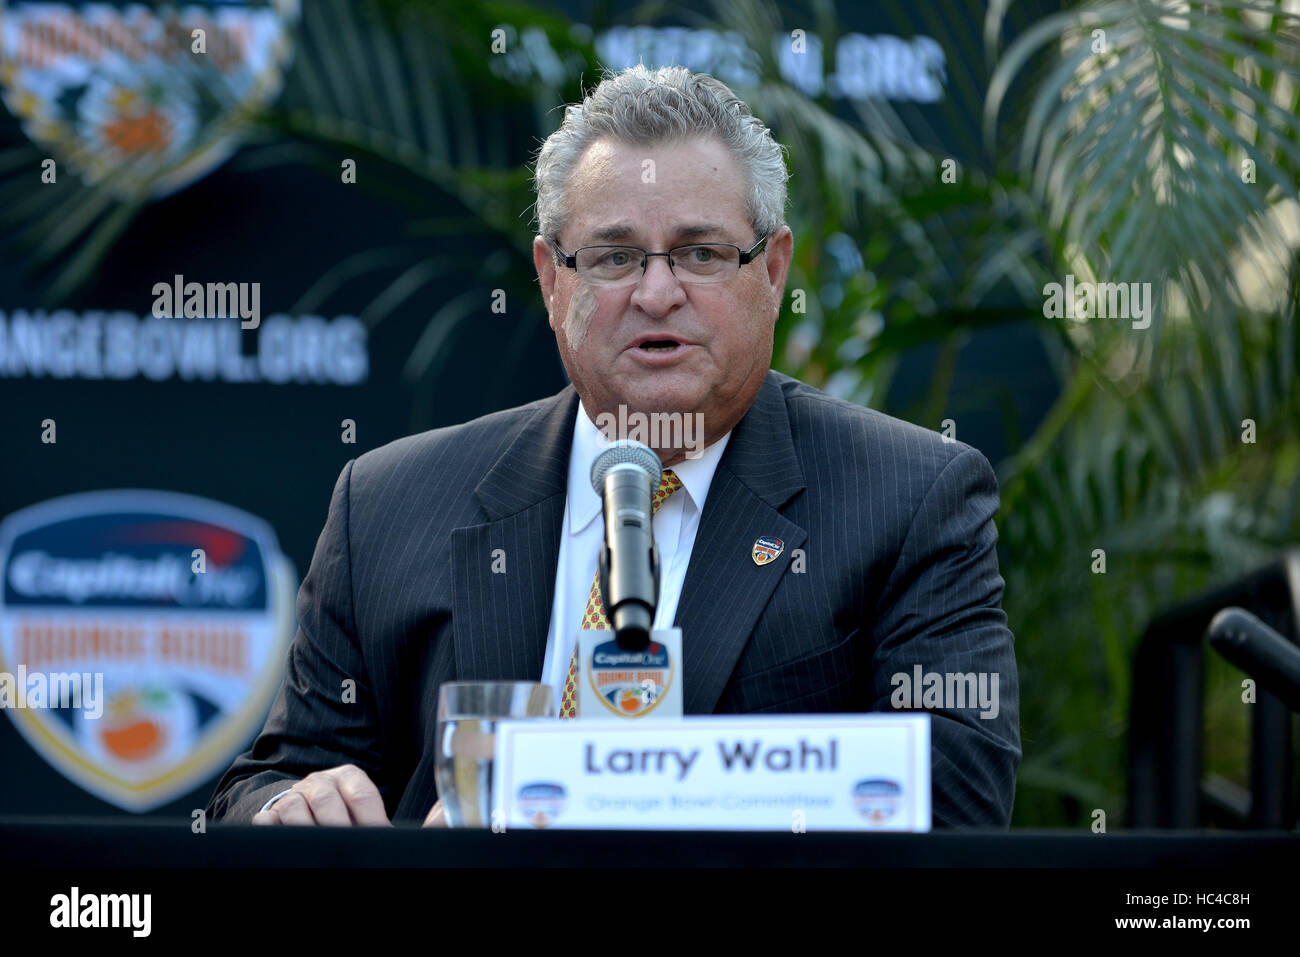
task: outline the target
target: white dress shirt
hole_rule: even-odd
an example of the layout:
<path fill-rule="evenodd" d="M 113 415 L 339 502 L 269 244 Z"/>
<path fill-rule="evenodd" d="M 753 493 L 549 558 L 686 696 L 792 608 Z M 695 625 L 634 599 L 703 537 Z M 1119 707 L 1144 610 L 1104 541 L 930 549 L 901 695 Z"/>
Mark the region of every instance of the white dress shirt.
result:
<path fill-rule="evenodd" d="M 580 403 L 575 423 L 568 473 L 567 500 L 563 523 L 552 609 L 541 681 L 554 689 L 557 712 L 597 567 L 600 548 L 604 540 L 601 499 L 590 482 L 591 463 L 609 443 Z M 694 459 L 688 458 L 671 467 L 684 486 L 666 499 L 654 515 L 653 530 L 660 557 L 660 590 L 653 628 L 662 629 L 672 627 L 703 508 L 714 474 L 730 437 L 730 431 Z"/>

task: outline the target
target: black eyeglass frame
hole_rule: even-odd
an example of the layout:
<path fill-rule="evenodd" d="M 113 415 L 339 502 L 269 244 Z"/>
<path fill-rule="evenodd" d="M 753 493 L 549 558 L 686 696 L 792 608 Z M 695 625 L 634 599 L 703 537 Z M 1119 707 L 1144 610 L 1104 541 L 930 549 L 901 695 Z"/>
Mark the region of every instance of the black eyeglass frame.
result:
<path fill-rule="evenodd" d="M 641 275 L 644 276 L 650 256 L 662 256 L 668 259 L 670 270 L 676 278 L 671 254 L 695 247 L 726 245 L 736 249 L 739 254 L 738 269 L 751 262 L 762 253 L 771 234 L 765 234 L 748 250 L 742 250 L 737 244 L 720 242 L 683 244 L 664 252 L 651 252 L 639 247 L 616 244 L 584 246 L 578 249 L 572 254 L 566 254 L 557 242 L 553 242 L 553 247 L 559 255 L 559 263 L 568 268 L 577 269 L 576 259 L 577 253 L 587 249 L 636 249 L 642 253 Z"/>

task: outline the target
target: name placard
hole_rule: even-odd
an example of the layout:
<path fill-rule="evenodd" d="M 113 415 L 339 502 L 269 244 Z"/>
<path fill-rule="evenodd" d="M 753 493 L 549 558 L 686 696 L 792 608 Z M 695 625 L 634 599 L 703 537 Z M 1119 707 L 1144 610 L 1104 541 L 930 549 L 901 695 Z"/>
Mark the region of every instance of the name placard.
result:
<path fill-rule="evenodd" d="M 493 819 L 506 827 L 600 829 L 874 830 L 929 831 L 931 822 L 929 714 L 865 714 L 765 716 L 688 716 L 673 722 L 648 723 L 607 721 L 507 721 L 498 723 L 493 788 Z"/>

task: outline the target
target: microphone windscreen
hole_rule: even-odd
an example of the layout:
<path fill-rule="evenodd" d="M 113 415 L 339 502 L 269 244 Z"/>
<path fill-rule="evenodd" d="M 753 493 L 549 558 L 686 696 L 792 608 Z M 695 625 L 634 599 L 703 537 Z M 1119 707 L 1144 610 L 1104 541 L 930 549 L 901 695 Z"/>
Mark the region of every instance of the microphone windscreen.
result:
<path fill-rule="evenodd" d="M 631 464 L 643 469 L 651 478 L 651 491 L 658 487 L 662 476 L 662 467 L 659 457 L 652 449 L 640 442 L 625 439 L 613 442 L 597 456 L 592 465 L 590 476 L 593 487 L 598 495 L 604 495 L 604 479 L 609 470 L 618 465 Z"/>

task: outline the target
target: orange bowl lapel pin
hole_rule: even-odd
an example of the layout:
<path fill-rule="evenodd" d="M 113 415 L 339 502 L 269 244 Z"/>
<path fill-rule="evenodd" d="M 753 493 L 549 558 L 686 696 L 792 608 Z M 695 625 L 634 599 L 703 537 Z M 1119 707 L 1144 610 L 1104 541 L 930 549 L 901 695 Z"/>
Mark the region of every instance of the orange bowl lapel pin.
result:
<path fill-rule="evenodd" d="M 774 537 L 764 536 L 757 539 L 753 545 L 751 555 L 756 565 L 763 566 L 775 560 L 782 552 L 784 548 L 784 541 Z"/>

